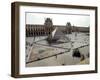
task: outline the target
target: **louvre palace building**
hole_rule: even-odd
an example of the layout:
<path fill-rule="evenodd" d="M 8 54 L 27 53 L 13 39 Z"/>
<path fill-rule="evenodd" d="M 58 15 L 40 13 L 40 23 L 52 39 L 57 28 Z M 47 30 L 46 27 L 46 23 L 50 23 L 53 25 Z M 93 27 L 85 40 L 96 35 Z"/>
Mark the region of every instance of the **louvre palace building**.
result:
<path fill-rule="evenodd" d="M 53 25 L 52 19 L 48 18 L 47 18 L 44 23 L 43 25 L 38 25 L 30 24 L 26 24 L 26 37 L 39 36 L 47 36 L 57 27 L 65 34 L 71 34 L 73 32 L 89 32 L 89 27 L 83 27 L 85 26 L 82 27 L 72 26 L 70 22 L 66 22 L 68 23 L 64 25 L 66 26 L 62 25 Z"/>

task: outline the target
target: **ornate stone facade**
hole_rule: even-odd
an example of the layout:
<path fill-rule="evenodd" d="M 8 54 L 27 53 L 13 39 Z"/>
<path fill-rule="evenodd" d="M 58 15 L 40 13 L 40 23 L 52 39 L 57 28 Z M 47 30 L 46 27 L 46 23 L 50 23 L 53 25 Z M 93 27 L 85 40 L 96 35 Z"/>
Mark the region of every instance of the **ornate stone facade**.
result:
<path fill-rule="evenodd" d="M 39 36 L 47 36 L 57 27 L 59 27 L 62 31 L 63 33 L 68 34 L 72 34 L 70 33 L 75 32 L 84 31 L 82 32 L 86 31 L 89 31 L 89 28 L 86 28 L 84 29 L 80 27 L 80 28 L 73 26 L 72 26 L 70 22 L 66 22 L 68 23 L 64 26 L 62 25 L 53 25 L 52 19 L 48 18 L 47 18 L 44 23 L 44 25 L 36 25 L 30 24 L 26 24 L 26 37 Z M 82 29 L 83 29 L 83 30 L 82 31 Z"/>

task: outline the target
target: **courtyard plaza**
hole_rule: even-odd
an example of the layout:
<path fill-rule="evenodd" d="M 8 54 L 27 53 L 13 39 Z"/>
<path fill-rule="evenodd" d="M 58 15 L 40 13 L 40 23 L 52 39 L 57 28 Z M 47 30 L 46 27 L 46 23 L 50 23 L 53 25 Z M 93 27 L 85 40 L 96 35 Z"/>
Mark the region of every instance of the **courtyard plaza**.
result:
<path fill-rule="evenodd" d="M 77 65 L 81 64 L 79 65 L 85 64 L 83 65 L 88 64 L 89 64 L 89 34 L 87 33 L 83 33 L 81 32 L 77 33 L 73 32 L 72 34 L 66 34 L 65 36 L 69 38 L 71 40 L 67 42 L 65 41 L 61 43 L 54 43 L 50 45 L 49 43 L 48 45 L 47 39 L 46 41 L 47 36 L 43 36 L 31 37 L 26 37 L 26 67 L 34 67 L 49 66 L 54 66 L 69 65 Z M 78 48 L 81 54 L 84 55 L 84 61 L 81 61 L 82 57 L 75 57 L 71 56 L 73 55 L 73 50 L 75 49 Z"/>

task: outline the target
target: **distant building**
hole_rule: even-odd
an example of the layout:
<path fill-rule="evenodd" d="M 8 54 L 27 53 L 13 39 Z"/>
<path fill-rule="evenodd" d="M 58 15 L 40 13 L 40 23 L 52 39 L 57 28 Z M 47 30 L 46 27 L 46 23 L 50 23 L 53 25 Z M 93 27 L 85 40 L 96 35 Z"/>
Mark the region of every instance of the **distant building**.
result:
<path fill-rule="evenodd" d="M 89 32 L 89 26 L 88 28 L 86 27 L 78 27 L 72 26 L 70 22 L 66 22 L 68 23 L 64 26 L 62 25 L 53 25 L 52 19 L 48 18 L 47 18 L 44 23 L 44 25 L 38 25 L 30 24 L 26 24 L 26 37 L 37 36 L 45 36 L 46 34 L 46 36 L 50 35 L 53 30 L 57 27 L 59 27 L 60 31 L 61 29 L 63 33 L 67 34 L 71 34 L 73 32 Z"/>

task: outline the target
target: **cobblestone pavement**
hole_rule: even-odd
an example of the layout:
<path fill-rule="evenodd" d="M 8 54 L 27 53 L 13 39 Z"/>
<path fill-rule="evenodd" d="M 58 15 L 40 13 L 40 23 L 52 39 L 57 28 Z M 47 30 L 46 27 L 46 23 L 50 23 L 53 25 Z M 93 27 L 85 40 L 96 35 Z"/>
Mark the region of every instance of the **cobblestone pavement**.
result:
<path fill-rule="evenodd" d="M 87 59 L 85 63 L 81 63 L 82 64 L 86 64 L 88 63 L 89 65 L 89 59 L 86 58 L 90 58 L 86 56 L 89 54 L 89 36 L 85 33 L 78 33 L 76 37 L 74 32 L 73 34 L 65 35 L 68 37 L 69 37 L 71 41 L 70 42 L 66 42 L 55 44 L 49 45 L 46 40 L 47 36 L 43 36 L 32 38 L 34 37 L 27 37 L 26 40 L 26 66 L 28 67 L 43 66 L 51 66 L 66 65 L 74 65 L 79 64 L 81 59 L 82 58 L 73 58 L 72 53 L 73 55 L 73 49 L 79 48 L 80 53 L 83 54 L 86 59 Z"/>

